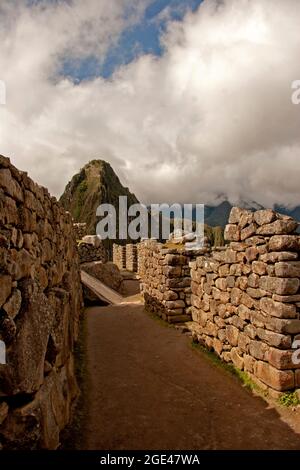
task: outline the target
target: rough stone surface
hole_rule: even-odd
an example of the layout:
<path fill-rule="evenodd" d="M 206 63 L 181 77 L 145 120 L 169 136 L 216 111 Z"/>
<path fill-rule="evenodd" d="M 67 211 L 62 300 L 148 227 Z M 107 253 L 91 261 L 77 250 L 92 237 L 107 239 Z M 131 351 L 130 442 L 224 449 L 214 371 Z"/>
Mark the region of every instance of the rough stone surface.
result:
<path fill-rule="evenodd" d="M 60 432 L 69 421 L 71 406 L 77 394 L 73 360 L 74 344 L 78 335 L 82 296 L 79 269 L 79 260 L 71 217 L 47 191 L 33 182 L 28 176 L 11 165 L 8 159 L 0 157 L 0 338 L 6 345 L 6 364 L 0 364 L 0 447 L 24 449 L 54 449 L 58 447 Z"/>
<path fill-rule="evenodd" d="M 146 303 L 154 311 L 159 312 L 163 318 L 180 318 L 176 314 L 176 308 L 184 306 L 179 300 L 184 300 L 186 306 L 191 304 L 192 320 L 188 324 L 194 339 L 198 341 L 209 349 L 213 349 L 224 361 L 233 363 L 236 367 L 246 370 L 260 385 L 276 393 L 294 388 L 300 380 L 298 365 L 293 363 L 292 343 L 299 333 L 300 294 L 299 289 L 300 270 L 298 258 L 300 250 L 299 235 L 293 232 L 298 225 L 295 221 L 272 210 L 257 211 L 253 213 L 243 209 L 233 208 L 224 235 L 230 243 L 224 248 L 216 248 L 191 260 L 188 272 L 184 255 L 178 251 L 165 251 L 161 245 L 146 241 L 147 248 L 141 243 L 139 250 L 141 254 L 139 267 Z M 183 293 L 183 279 L 192 291 L 191 298 Z M 164 314 L 164 302 L 170 302 L 168 312 Z M 171 266 L 176 269 L 164 269 L 164 266 Z"/>

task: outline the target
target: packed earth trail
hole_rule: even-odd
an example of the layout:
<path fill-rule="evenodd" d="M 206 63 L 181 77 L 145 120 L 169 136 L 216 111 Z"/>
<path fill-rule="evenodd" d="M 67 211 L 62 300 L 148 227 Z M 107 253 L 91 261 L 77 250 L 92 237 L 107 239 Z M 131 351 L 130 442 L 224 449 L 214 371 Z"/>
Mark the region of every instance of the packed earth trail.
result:
<path fill-rule="evenodd" d="M 223 369 L 214 365 L 205 355 L 191 347 L 191 339 L 173 327 L 165 327 L 145 312 L 143 306 L 131 304 L 87 308 L 87 362 L 88 366 L 87 409 L 83 446 L 87 449 L 107 450 L 170 449 L 178 450 L 191 449 L 300 449 L 300 438 L 298 426 L 293 429 L 282 418 L 281 414 L 289 416 L 290 410 L 278 411 L 261 398 L 253 395 L 234 377 Z"/>

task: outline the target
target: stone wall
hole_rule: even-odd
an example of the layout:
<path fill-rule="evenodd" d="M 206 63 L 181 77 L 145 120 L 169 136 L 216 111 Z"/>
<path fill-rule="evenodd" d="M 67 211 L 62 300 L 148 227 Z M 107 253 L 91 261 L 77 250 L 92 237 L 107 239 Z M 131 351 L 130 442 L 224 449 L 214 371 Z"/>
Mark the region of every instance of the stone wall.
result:
<path fill-rule="evenodd" d="M 105 247 L 102 243 L 100 245 L 96 246 L 93 245 L 89 243 L 81 242 L 78 245 L 78 250 L 80 262 L 80 264 L 87 263 L 94 261 L 101 261 L 106 264 L 108 258 L 107 251 Z"/>
<path fill-rule="evenodd" d="M 73 223 L 73 228 L 75 235 L 75 237 L 77 241 L 81 240 L 84 236 L 88 235 L 87 230 L 87 224 L 85 223 Z"/>
<path fill-rule="evenodd" d="M 188 261 L 189 255 L 166 249 L 161 245 L 152 241 L 142 243 L 139 247 L 139 273 L 141 277 L 146 306 L 169 321 L 185 320 L 192 313 L 192 321 L 187 323 L 195 339 L 214 351 L 226 362 L 231 362 L 240 369 L 245 371 L 263 388 L 268 389 L 275 396 L 282 392 L 300 387 L 300 366 L 291 358 L 295 350 L 292 346 L 295 340 L 300 340 L 300 259 L 300 236 L 295 232 L 298 226 L 297 222 L 289 217 L 278 214 L 271 210 L 253 212 L 233 207 L 225 233 L 225 237 L 228 243 L 226 247 L 215 248 Z"/>
<path fill-rule="evenodd" d="M 127 244 L 126 247 L 126 270 L 132 272 L 137 272 L 138 268 L 138 256 L 137 245 L 135 244 Z"/>
<path fill-rule="evenodd" d="M 71 217 L 47 191 L 33 182 L 26 173 L 18 171 L 6 158 L 0 156 L 0 340 L 5 343 L 6 353 L 6 364 L 0 364 L 0 447 L 9 448 L 28 449 L 43 448 L 54 449 L 58 447 L 60 432 L 70 420 L 71 406 L 78 392 L 74 371 L 73 349 L 78 335 L 80 313 L 82 304 L 78 257 Z"/>
<path fill-rule="evenodd" d="M 113 263 L 121 270 L 127 269 L 126 268 L 126 245 L 122 245 L 114 244 L 113 247 Z"/>
<path fill-rule="evenodd" d="M 234 207 L 231 213 L 229 223 L 225 230 L 225 238 L 230 242 L 224 251 L 213 251 L 210 256 L 201 257 L 191 264 L 192 288 L 192 309 L 193 323 L 191 329 L 198 340 L 213 350 L 226 362 L 233 362 L 239 369 L 243 369 L 261 385 L 280 392 L 300 386 L 299 365 L 293 364 L 292 357 L 292 345 L 300 331 L 299 309 L 300 262 L 297 257 L 300 250 L 300 236 L 294 233 L 299 224 L 293 220 L 269 210 L 258 211 L 254 213 Z"/>
<path fill-rule="evenodd" d="M 193 258 L 191 254 L 179 249 L 170 249 L 164 248 L 162 244 L 152 240 L 148 240 L 142 242 L 139 246 L 139 274 L 142 280 L 142 291 L 147 309 L 156 313 L 170 323 L 188 322 L 191 318 L 191 281 L 189 263 Z"/>

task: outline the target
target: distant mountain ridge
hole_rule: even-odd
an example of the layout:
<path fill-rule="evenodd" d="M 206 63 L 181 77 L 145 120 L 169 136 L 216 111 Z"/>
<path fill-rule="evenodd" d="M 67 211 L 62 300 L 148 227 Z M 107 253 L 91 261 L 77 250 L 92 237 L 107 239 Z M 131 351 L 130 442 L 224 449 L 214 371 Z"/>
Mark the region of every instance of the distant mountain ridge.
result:
<path fill-rule="evenodd" d="M 225 200 L 219 204 L 215 206 L 205 205 L 205 223 L 213 227 L 219 226 L 223 227 L 227 224 L 230 212 L 233 206 L 231 203 Z M 288 215 L 300 222 L 300 205 L 291 210 L 287 208 L 277 205 L 275 205 L 274 210 L 277 212 Z M 242 203 L 238 206 L 244 207 L 250 210 L 264 209 L 265 208 L 261 205 L 254 202 L 252 203 Z"/>

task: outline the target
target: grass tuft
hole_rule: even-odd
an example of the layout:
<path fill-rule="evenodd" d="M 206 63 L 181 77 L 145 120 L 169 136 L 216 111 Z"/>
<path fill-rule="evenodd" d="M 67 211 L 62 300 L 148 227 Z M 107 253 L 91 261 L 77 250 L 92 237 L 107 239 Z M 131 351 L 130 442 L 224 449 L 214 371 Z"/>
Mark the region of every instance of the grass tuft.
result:
<path fill-rule="evenodd" d="M 300 403 L 300 401 L 296 393 L 297 392 L 285 392 L 280 396 L 279 401 L 278 399 L 280 405 L 287 407 L 294 406 L 298 406 Z"/>

